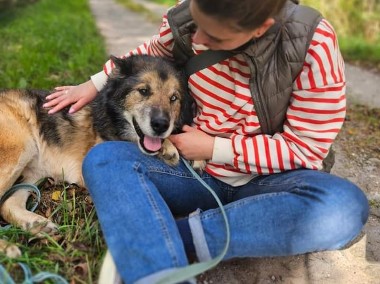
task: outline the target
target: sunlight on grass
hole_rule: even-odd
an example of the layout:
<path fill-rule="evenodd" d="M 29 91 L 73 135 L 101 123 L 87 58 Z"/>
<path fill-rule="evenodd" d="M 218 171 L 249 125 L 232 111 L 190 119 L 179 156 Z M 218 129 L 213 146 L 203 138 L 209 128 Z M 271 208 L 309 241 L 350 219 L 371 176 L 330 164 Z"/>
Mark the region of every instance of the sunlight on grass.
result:
<path fill-rule="evenodd" d="M 77 84 L 87 80 L 89 75 L 98 72 L 107 58 L 103 40 L 97 30 L 86 0 L 74 0 L 58 1 L 40 0 L 33 4 L 5 10 L 0 13 L 0 36 L 1 40 L 0 51 L 1 58 L 0 65 L 0 87 L 5 88 L 51 88 L 58 85 L 67 84 Z"/>
<path fill-rule="evenodd" d="M 128 9 L 134 12 L 144 15 L 146 19 L 154 23 L 159 24 L 161 23 L 162 18 L 145 7 L 144 5 L 134 2 L 134 0 L 116 0 L 116 1 Z"/>

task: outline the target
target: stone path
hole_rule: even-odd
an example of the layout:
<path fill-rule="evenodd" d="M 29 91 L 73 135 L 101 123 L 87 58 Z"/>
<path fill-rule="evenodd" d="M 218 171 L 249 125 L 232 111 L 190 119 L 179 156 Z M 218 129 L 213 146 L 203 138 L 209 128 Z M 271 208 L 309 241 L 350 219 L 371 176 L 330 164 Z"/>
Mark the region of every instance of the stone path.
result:
<path fill-rule="evenodd" d="M 322 252 L 291 257 L 255 259 L 251 258 L 234 260 L 222 263 L 212 270 L 198 277 L 198 283 L 242 284 L 261 283 L 289 283 L 358 284 L 380 284 L 380 229 L 379 216 L 372 215 L 366 230 L 366 236 L 359 242 L 350 248 L 342 251 Z M 150 39 L 158 30 L 158 24 L 153 24 L 140 15 L 125 9 L 120 5 L 112 0 L 90 0 L 90 5 L 97 22 L 100 31 L 106 41 L 108 54 L 121 55 Z M 349 102 L 356 102 L 380 108 L 380 76 L 347 64 L 346 70 Z M 156 14 L 161 15 L 165 12 L 166 8 L 144 0 L 133 0 L 146 7 Z M 347 168 L 345 162 L 348 159 L 340 158 L 335 166 L 335 174 L 347 177 Z M 370 194 L 380 199 L 378 185 Z M 375 175 L 379 179 L 378 169 Z"/>

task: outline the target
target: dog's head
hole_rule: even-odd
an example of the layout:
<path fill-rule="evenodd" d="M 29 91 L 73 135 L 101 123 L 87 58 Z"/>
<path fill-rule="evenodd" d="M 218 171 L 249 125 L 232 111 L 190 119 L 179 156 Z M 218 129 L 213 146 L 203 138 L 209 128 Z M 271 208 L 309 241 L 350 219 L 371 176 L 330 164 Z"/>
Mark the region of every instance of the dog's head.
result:
<path fill-rule="evenodd" d="M 192 120 L 192 101 L 187 91 L 187 83 L 182 72 L 176 69 L 173 64 L 162 58 L 143 55 L 137 55 L 122 59 L 111 56 L 111 59 L 115 67 L 110 75 L 106 85 L 100 95 L 103 99 L 106 105 L 106 120 L 112 120 L 113 135 L 118 139 L 138 142 L 142 151 L 148 154 L 156 154 L 161 147 L 162 139 L 166 138 L 171 134 L 180 131 L 184 123 L 191 124 Z"/>

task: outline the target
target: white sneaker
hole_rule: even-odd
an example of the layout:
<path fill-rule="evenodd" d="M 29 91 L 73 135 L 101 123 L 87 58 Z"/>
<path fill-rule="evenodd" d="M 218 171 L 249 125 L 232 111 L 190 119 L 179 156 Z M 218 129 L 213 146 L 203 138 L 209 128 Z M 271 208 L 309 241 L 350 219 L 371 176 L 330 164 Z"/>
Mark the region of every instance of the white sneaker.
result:
<path fill-rule="evenodd" d="M 104 258 L 99 277 L 98 282 L 98 284 L 122 284 L 123 282 L 120 276 L 117 271 L 115 264 L 109 251 L 108 249 Z"/>

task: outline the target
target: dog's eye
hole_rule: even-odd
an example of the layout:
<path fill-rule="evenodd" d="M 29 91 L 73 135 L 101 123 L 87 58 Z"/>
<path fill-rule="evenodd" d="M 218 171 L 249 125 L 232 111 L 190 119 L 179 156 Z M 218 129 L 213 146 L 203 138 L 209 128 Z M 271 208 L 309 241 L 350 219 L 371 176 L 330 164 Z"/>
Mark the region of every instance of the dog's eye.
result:
<path fill-rule="evenodd" d="M 141 95 L 145 96 L 149 95 L 149 90 L 146 88 L 139 88 L 138 90 Z"/>
<path fill-rule="evenodd" d="M 173 95 L 170 97 L 170 101 L 172 102 L 176 102 L 174 101 L 178 100 L 178 96 L 177 95 Z"/>

